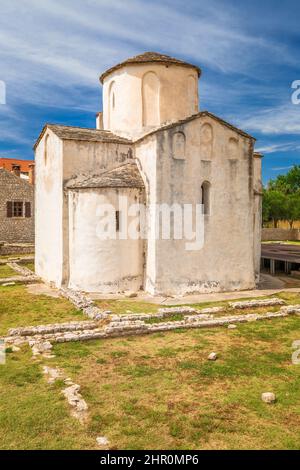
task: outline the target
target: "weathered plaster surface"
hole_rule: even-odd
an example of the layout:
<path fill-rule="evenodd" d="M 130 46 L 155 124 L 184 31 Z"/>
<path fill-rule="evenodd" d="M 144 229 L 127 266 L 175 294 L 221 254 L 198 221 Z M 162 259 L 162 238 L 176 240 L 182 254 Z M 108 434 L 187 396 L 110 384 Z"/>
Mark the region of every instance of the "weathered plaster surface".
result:
<path fill-rule="evenodd" d="M 125 67 L 112 73 L 104 80 L 103 89 L 103 112 L 104 128 L 109 129 L 116 134 L 131 138 L 136 138 L 151 129 L 170 122 L 174 122 L 196 113 L 198 109 L 198 76 L 195 69 L 176 65 L 154 64 L 140 64 Z M 145 123 L 145 97 L 149 94 L 151 116 L 158 114 L 158 122 Z M 156 90 L 150 89 L 157 86 L 144 84 L 145 76 L 151 72 L 157 76 L 159 95 L 155 100 Z"/>
<path fill-rule="evenodd" d="M 143 193 L 137 189 L 122 189 L 118 190 L 112 189 L 87 189 L 69 191 L 69 244 L 70 248 L 69 257 L 70 274 L 69 287 L 90 292 L 100 291 L 110 293 L 126 290 L 138 290 L 143 287 L 143 241 L 128 239 L 100 239 L 99 234 L 101 220 L 98 211 L 103 204 L 110 204 L 119 209 L 119 196 L 126 196 L 128 204 L 143 203 Z M 130 224 L 132 218 L 128 218 Z M 120 233 L 116 233 L 117 238 Z"/>
<path fill-rule="evenodd" d="M 183 294 L 197 292 L 219 292 L 254 288 L 259 275 L 261 210 L 261 164 L 259 158 L 253 156 L 253 138 L 207 113 L 196 114 L 198 110 L 198 73 L 193 67 L 153 63 L 125 66 L 111 73 L 104 79 L 103 98 L 103 127 L 114 133 L 109 136 L 105 131 L 89 131 L 90 139 L 79 130 L 69 138 L 73 131 L 53 132 L 46 128 L 36 146 L 37 175 L 36 208 L 36 271 L 38 275 L 59 287 L 63 285 L 91 292 L 116 292 L 124 290 L 138 290 L 141 286 L 151 294 Z M 102 240 L 97 237 L 97 207 L 106 201 L 116 205 L 120 193 L 128 194 L 129 201 L 144 201 L 148 209 L 146 219 L 147 241 L 135 240 Z M 208 212 L 204 217 L 204 246 L 191 252 L 186 250 L 187 239 L 155 240 L 158 218 L 157 204 L 201 204 L 204 189 Z M 145 190 L 130 188 L 95 188 L 67 189 L 67 183 L 78 175 L 101 176 L 102 172 L 116 168 L 127 162 L 136 162 L 145 186 Z M 118 135 L 132 140 L 118 139 Z M 173 122 L 164 129 L 160 127 Z"/>

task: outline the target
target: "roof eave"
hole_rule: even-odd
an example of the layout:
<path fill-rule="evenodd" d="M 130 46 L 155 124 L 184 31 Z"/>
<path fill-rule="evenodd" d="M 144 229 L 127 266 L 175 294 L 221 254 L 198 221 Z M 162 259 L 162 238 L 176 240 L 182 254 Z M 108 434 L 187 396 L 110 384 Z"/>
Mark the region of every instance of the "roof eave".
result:
<path fill-rule="evenodd" d="M 127 63 L 121 63 L 114 66 L 104 72 L 99 76 L 99 80 L 102 85 L 103 85 L 105 79 L 114 72 L 121 69 L 121 68 L 133 65 L 155 64 L 165 65 L 168 66 L 172 65 L 176 66 L 180 66 L 188 68 L 192 68 L 197 71 L 198 77 L 199 78 L 200 78 L 202 73 L 201 69 L 197 66 L 192 64 L 184 63 L 177 63 L 170 61 L 171 62 L 165 61 L 160 61 L 150 60 L 148 61 L 144 61 L 142 62 L 138 61 L 134 62 L 134 61 Z"/>
<path fill-rule="evenodd" d="M 213 114 L 208 111 L 201 111 L 197 113 L 186 118 L 166 125 L 155 129 L 142 136 L 137 139 L 134 143 L 135 144 L 159 132 L 174 128 L 201 117 L 207 116 L 217 121 L 223 125 L 242 135 L 242 136 L 252 140 L 254 143 L 256 140 L 256 138 L 242 130 Z"/>

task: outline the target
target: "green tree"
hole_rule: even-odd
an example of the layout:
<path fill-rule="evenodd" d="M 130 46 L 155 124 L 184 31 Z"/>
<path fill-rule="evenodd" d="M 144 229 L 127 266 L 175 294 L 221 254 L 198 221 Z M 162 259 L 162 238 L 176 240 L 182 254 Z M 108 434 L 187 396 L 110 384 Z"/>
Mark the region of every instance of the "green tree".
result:
<path fill-rule="evenodd" d="M 273 220 L 274 227 L 277 228 L 279 220 L 283 219 L 287 219 L 286 214 L 287 216 L 287 196 L 280 191 L 276 190 L 268 190 L 264 192 L 263 203 L 263 217 L 267 218 L 267 220 Z"/>
<path fill-rule="evenodd" d="M 268 186 L 270 190 L 280 191 L 285 194 L 292 194 L 300 191 L 300 165 L 294 165 L 288 172 L 286 175 L 280 175 L 274 180 L 270 180 L 269 184 Z"/>
<path fill-rule="evenodd" d="M 299 191 L 297 192 L 292 194 L 288 194 L 286 197 L 286 218 L 289 222 L 290 227 L 292 230 L 293 226 L 293 225 L 296 220 L 300 220 L 300 193 Z"/>

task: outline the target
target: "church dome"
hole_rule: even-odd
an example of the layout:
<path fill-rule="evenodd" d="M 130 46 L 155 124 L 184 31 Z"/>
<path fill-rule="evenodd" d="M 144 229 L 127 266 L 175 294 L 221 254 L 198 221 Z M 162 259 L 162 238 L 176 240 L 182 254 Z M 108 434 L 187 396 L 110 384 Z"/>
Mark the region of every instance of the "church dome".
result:
<path fill-rule="evenodd" d="M 119 69 L 125 66 L 131 65 L 144 64 L 158 63 L 162 63 L 166 65 L 177 65 L 186 67 L 193 68 L 197 71 L 199 78 L 201 74 L 201 69 L 197 66 L 173 57 L 166 55 L 154 52 L 145 52 L 145 53 L 135 56 L 124 61 L 112 67 L 104 72 L 100 77 L 100 82 L 103 83 L 104 79 L 109 75 Z"/>

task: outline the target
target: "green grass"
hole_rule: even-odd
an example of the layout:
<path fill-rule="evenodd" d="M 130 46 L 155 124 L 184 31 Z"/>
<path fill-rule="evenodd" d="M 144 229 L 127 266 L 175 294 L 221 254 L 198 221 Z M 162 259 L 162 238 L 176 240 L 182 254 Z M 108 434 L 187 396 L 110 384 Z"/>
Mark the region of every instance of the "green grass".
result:
<path fill-rule="evenodd" d="M 288 241 L 263 241 L 262 244 L 279 244 L 296 245 L 300 245 L 300 241 L 290 241 L 286 240 Z"/>
<path fill-rule="evenodd" d="M 31 263 L 26 263 L 22 264 L 25 265 L 23 266 L 29 269 L 34 272 L 35 272 L 35 266 L 34 262 L 29 262 Z"/>
<path fill-rule="evenodd" d="M 292 316 L 284 319 L 241 324 L 234 330 L 223 328 L 180 330 L 150 335 L 126 337 L 95 341 L 58 344 L 53 347 L 56 358 L 33 360 L 28 346 L 24 346 L 20 353 L 7 353 L 7 363 L 0 366 L 0 449 L 96 449 L 96 436 L 106 436 L 114 449 L 300 449 L 300 407 L 299 403 L 300 367 L 291 363 L 292 342 L 300 338 L 300 317 Z M 12 326 L 47 323 L 83 317 L 66 300 L 30 294 L 24 286 L 0 288 L 0 327 L 3 331 Z M 61 367 L 76 383 L 81 384 L 81 392 L 89 407 L 89 420 L 84 426 L 70 416 L 70 410 L 61 392 L 63 385 L 60 381 L 53 385 L 47 384 L 42 374 L 43 364 Z M 108 302 L 124 313 L 124 304 L 128 310 L 145 311 L 147 304 L 134 301 Z M 267 391 L 275 392 L 278 400 L 273 406 L 261 402 L 261 393 Z M 292 304 L 300 303 L 298 294 L 285 292 L 278 295 Z M 218 353 L 217 361 L 209 362 L 206 357 L 212 350 Z M 149 310 L 157 311 L 157 306 L 149 304 Z M 204 307 L 207 303 L 198 305 Z"/>
<path fill-rule="evenodd" d="M 34 253 L 23 254 L 15 253 L 17 254 L 1 255 L 0 256 L 0 260 L 4 260 L 20 258 L 33 257 L 34 257 Z"/>
<path fill-rule="evenodd" d="M 0 265 L 0 279 L 14 277 L 18 275 L 13 269 L 6 265 Z"/>
<path fill-rule="evenodd" d="M 169 304 L 160 305 L 133 300 L 96 300 L 95 302 L 100 309 L 109 310 L 114 314 L 125 315 L 129 312 L 138 314 L 139 313 L 157 313 L 159 308 L 175 307 Z M 237 315 L 251 313 L 256 313 L 261 314 L 267 312 L 275 312 L 279 310 L 280 306 L 243 309 L 231 309 L 228 304 L 229 301 L 215 301 L 213 302 L 205 302 L 190 304 L 188 306 L 199 310 L 210 307 L 225 307 L 222 311 L 214 314 L 215 317 L 230 315 Z M 283 293 L 275 294 L 270 296 L 236 299 L 233 301 L 248 301 L 257 299 L 260 300 L 272 298 L 280 298 L 287 301 L 291 304 L 300 304 L 300 294 L 296 293 L 282 292 Z M 170 314 L 169 316 L 162 318 L 150 318 L 145 320 L 145 322 L 151 324 L 169 321 L 179 321 L 184 318 L 184 314 Z M 177 306 L 183 306 L 187 304 L 177 304 Z"/>
<path fill-rule="evenodd" d="M 297 449 L 300 445 L 300 417 L 299 410 L 300 366 L 291 365 L 292 342 L 300 336 L 300 317 L 290 317 L 286 319 L 239 325 L 236 330 L 220 329 L 183 331 L 179 336 L 176 332 L 141 337 L 121 338 L 84 343 L 55 345 L 56 362 L 82 386 L 82 393 L 90 405 L 91 415 L 86 432 L 108 436 L 114 449 Z M 274 391 L 278 399 L 275 405 L 266 405 L 261 400 L 261 392 Z M 208 362 L 207 355 L 212 351 L 218 351 L 218 361 Z"/>
<path fill-rule="evenodd" d="M 42 375 L 40 364 L 32 361 L 31 352 L 26 348 L 20 353 L 7 354 L 6 365 L 0 365 L 0 449 L 18 449 L 22 450 L 35 449 L 77 449 L 79 440 L 82 448 L 93 448 L 95 440 L 87 434 L 82 432 L 82 426 L 70 416 L 68 406 L 59 389 L 54 386 L 48 385 Z"/>
<path fill-rule="evenodd" d="M 130 311 L 132 313 L 156 313 L 159 307 L 155 304 L 147 302 L 140 301 L 120 300 L 94 300 L 95 303 L 99 308 L 112 311 L 112 313 L 117 314 L 127 314 L 127 311 Z"/>
<path fill-rule="evenodd" d="M 75 320 L 85 320 L 86 318 L 80 311 L 76 310 L 70 302 L 63 298 L 54 298 L 44 295 L 38 295 L 30 294 L 25 286 L 21 285 L 14 285 L 16 286 L 0 287 L 0 335 L 5 335 L 8 329 L 14 327 L 27 326 Z"/>

